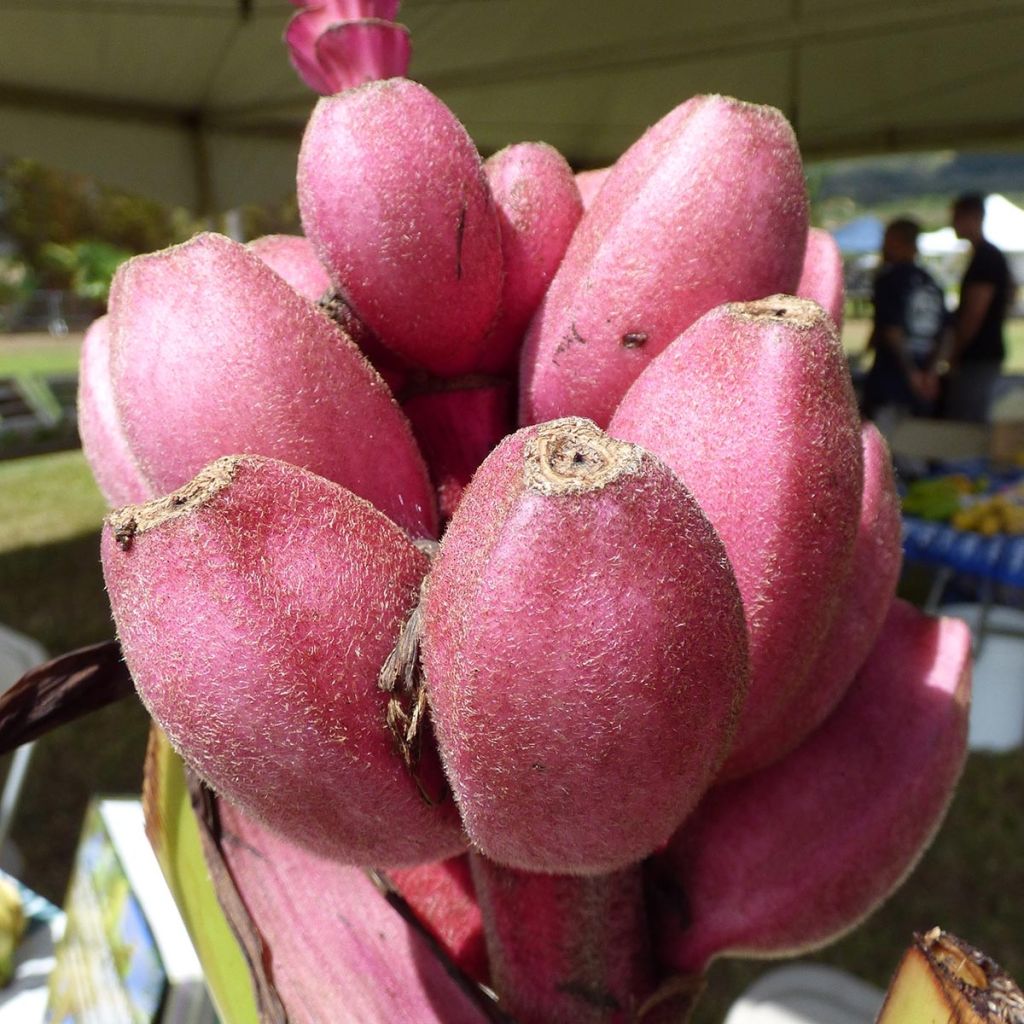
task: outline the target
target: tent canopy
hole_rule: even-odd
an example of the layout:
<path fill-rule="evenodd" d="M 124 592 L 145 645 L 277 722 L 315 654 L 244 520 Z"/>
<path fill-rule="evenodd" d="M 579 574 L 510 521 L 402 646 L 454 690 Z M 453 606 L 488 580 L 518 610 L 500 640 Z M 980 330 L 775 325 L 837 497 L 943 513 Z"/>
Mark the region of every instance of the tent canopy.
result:
<path fill-rule="evenodd" d="M 411 29 L 415 55 L 410 74 L 438 93 L 460 116 L 484 153 L 521 139 L 546 139 L 579 168 L 607 165 L 651 123 L 693 92 L 722 92 L 778 106 L 792 119 L 808 157 L 1015 142 L 1024 137 L 1024 66 L 1018 51 L 1024 32 L 1024 0 L 759 0 L 734 0 L 730 4 L 540 0 L 405 0 L 399 18 Z M 293 7 L 285 0 L 5 0 L 0 6 L 0 156 L 28 155 L 179 204 L 210 211 L 286 195 L 293 187 L 295 153 L 313 98 L 295 77 L 279 38 Z"/>

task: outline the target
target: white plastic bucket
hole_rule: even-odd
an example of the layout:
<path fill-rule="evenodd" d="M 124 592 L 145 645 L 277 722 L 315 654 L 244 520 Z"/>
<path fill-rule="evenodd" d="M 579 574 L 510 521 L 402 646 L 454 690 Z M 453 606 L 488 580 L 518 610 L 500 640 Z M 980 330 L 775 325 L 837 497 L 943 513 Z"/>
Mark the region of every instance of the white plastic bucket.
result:
<path fill-rule="evenodd" d="M 968 743 L 973 751 L 1005 752 L 1024 746 L 1024 610 L 996 605 L 989 609 L 987 627 L 973 671 L 973 692 Z M 940 607 L 940 614 L 964 619 L 971 628 L 977 645 L 981 611 L 980 605 L 963 603 Z M 1002 630 L 1012 630 L 1021 634 L 1016 636 L 1003 635 Z"/>
<path fill-rule="evenodd" d="M 9 688 L 26 672 L 46 659 L 46 652 L 37 642 L 0 624 L 0 693 Z"/>

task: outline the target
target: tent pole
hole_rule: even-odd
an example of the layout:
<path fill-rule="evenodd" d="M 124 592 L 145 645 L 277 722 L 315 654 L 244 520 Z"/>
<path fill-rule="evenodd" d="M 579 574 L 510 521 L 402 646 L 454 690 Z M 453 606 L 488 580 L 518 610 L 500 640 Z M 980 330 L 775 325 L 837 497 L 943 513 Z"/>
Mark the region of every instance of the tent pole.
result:
<path fill-rule="evenodd" d="M 789 51 L 788 66 L 788 97 L 786 114 L 798 138 L 800 125 L 801 68 L 802 48 L 800 42 L 800 28 L 803 18 L 803 0 L 791 0 L 791 18 L 795 32 L 796 41 Z"/>
<path fill-rule="evenodd" d="M 215 211 L 212 178 L 209 154 L 209 146 L 201 115 L 196 112 L 187 116 L 186 125 L 190 139 L 193 157 L 194 180 L 196 199 L 196 212 L 211 224 Z"/>

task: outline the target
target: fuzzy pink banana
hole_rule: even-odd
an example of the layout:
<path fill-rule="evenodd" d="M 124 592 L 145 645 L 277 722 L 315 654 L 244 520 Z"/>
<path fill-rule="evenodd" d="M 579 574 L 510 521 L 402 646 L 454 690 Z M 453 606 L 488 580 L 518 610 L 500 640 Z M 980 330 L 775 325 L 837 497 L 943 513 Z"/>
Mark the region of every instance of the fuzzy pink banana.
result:
<path fill-rule="evenodd" d="M 575 178 L 580 194 L 584 209 L 589 209 L 611 171 L 611 167 L 592 170 L 577 172 Z"/>
<path fill-rule="evenodd" d="M 970 634 L 963 621 L 929 618 L 903 602 L 894 602 L 877 645 L 841 704 L 821 728 L 788 757 L 750 777 L 713 790 L 673 840 L 661 861 L 662 898 L 651 901 L 661 911 L 660 952 L 664 961 L 678 970 L 700 973 L 714 956 L 781 956 L 807 952 L 850 930 L 888 897 L 910 871 L 941 822 L 965 757 L 970 683 Z M 675 886 L 682 900 L 665 897 Z"/>
<path fill-rule="evenodd" d="M 104 574 L 125 658 L 146 706 L 188 763 L 216 790 L 270 828 L 324 856 L 365 865 L 409 864 L 453 855 L 464 846 L 453 802 L 428 805 L 384 723 L 388 696 L 378 688 L 378 674 L 416 600 L 428 560 L 398 527 L 367 503 L 332 482 L 275 460 L 239 455 L 216 460 L 181 490 L 146 505 L 124 507 L 107 518 L 102 543 Z M 440 769 L 430 743 L 424 743 L 420 777 L 425 793 L 442 792 Z"/>
<path fill-rule="evenodd" d="M 502 256 L 498 219 L 480 159 L 469 136 L 448 108 L 422 86 L 403 79 L 374 82 L 318 102 L 308 124 L 299 158 L 298 187 L 303 226 L 342 296 L 382 343 L 411 364 L 444 376 L 470 371 L 483 353 L 486 335 L 498 312 L 502 288 Z"/>
<path fill-rule="evenodd" d="M 832 322 L 816 303 L 776 295 L 760 302 L 727 304 L 705 315 L 649 366 L 630 389 L 612 419 L 610 433 L 643 446 L 663 459 L 689 488 L 722 539 L 742 594 L 750 637 L 751 687 L 725 771 L 747 754 L 809 672 L 837 610 L 839 590 L 848 575 L 860 512 L 863 475 L 859 418 L 842 350 Z"/>
<path fill-rule="evenodd" d="M 423 663 L 439 748 L 469 837 L 480 850 L 501 864 L 530 871 L 589 874 L 613 871 L 639 860 L 663 843 L 705 791 L 731 738 L 733 721 L 747 684 L 745 633 L 739 597 L 720 542 L 686 489 L 649 452 L 606 436 L 586 420 L 563 420 L 520 431 L 505 440 L 482 464 L 453 517 L 428 580 L 424 605 Z"/>
<path fill-rule="evenodd" d="M 530 320 L 561 261 L 583 211 L 581 199 L 571 169 L 559 152 L 544 143 L 522 143 L 504 148 L 487 160 L 484 166 L 498 213 L 505 275 L 499 316 L 493 327 L 478 365 L 480 372 L 501 374 L 513 372 L 518 365 L 520 346 Z"/>
<path fill-rule="evenodd" d="M 126 438 L 113 397 L 110 375 L 110 345 L 109 318 L 103 315 L 90 325 L 83 339 L 81 352 L 77 406 L 78 426 L 83 452 L 99 488 L 110 507 L 147 500 L 156 493 L 146 478 Z"/>
<path fill-rule="evenodd" d="M 838 329 L 842 330 L 844 314 L 845 288 L 842 255 L 832 235 L 823 229 L 811 228 L 808 234 L 803 270 L 795 292 L 798 296 L 816 301 L 830 314 Z"/>
<path fill-rule="evenodd" d="M 206 233 L 180 246 L 127 261 L 116 274 L 110 298 L 111 362 L 114 395 L 126 436 L 144 472 L 160 493 L 182 485 L 215 457 L 237 453 L 261 454 L 308 468 L 367 499 L 415 536 L 436 536 L 436 509 L 428 475 L 407 423 L 388 389 L 349 339 L 250 250 L 221 236 Z"/>
<path fill-rule="evenodd" d="M 407 399 L 402 406 L 425 459 L 438 494 L 439 510 L 443 521 L 450 519 L 475 471 L 490 452 L 514 427 L 511 383 L 501 382 L 475 387 L 425 393 Z"/>
<path fill-rule="evenodd" d="M 264 236 L 248 243 L 247 247 L 280 276 L 298 293 L 313 302 L 319 302 L 331 288 L 330 278 L 319 262 L 310 242 L 302 236 L 278 234 Z"/>
<path fill-rule="evenodd" d="M 828 717 L 852 682 L 873 647 L 894 598 L 902 561 L 902 539 L 899 497 L 896 490 L 890 454 L 884 439 L 873 424 L 867 423 L 862 428 L 864 479 L 861 515 L 850 570 L 840 596 L 838 610 L 816 660 L 801 685 L 774 717 L 774 723 L 743 756 L 730 757 L 730 773 L 737 778 L 774 762 L 793 749 Z"/>
<path fill-rule="evenodd" d="M 779 111 L 714 95 L 689 100 L 655 125 L 617 162 L 581 223 L 529 331 L 524 348 L 520 419 L 526 424 L 566 415 L 588 416 L 604 427 L 623 394 L 645 366 L 700 315 L 723 302 L 755 299 L 777 292 L 792 292 L 799 282 L 807 233 L 807 199 L 798 148 L 791 127 Z"/>
<path fill-rule="evenodd" d="M 284 279 L 299 294 L 320 306 L 357 345 L 394 394 L 398 394 L 405 383 L 405 374 L 394 355 L 383 348 L 361 323 L 347 310 L 342 311 L 333 292 L 330 277 L 320 263 L 310 242 L 302 236 L 286 235 L 268 235 L 250 242 L 247 247 Z"/>
<path fill-rule="evenodd" d="M 302 236 L 272 235 L 253 240 L 247 246 L 301 295 L 318 304 L 357 345 L 394 394 L 398 394 L 405 382 L 405 373 L 394 354 L 382 347 L 365 325 L 358 321 L 350 310 L 338 301 L 329 276 L 318 259 L 311 243 Z"/>

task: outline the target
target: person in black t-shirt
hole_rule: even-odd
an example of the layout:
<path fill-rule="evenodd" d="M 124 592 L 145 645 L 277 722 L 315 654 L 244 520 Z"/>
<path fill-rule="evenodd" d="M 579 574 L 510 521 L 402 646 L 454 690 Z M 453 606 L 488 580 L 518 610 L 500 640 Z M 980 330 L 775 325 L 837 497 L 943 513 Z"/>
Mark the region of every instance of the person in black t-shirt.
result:
<path fill-rule="evenodd" d="M 907 415 L 931 415 L 938 392 L 938 381 L 934 368 L 947 322 L 943 293 L 931 275 L 916 262 L 919 225 L 909 218 L 892 221 L 886 228 L 882 250 L 883 265 L 876 276 L 873 292 L 874 320 L 869 346 L 874 349 L 874 361 L 865 383 L 864 412 L 885 434 Z"/>
<path fill-rule="evenodd" d="M 984 202 L 980 195 L 968 194 L 956 199 L 952 209 L 952 224 L 958 237 L 970 241 L 973 251 L 961 284 L 959 306 L 954 317 L 953 342 L 948 364 L 944 390 L 944 414 L 951 419 L 979 422 L 987 422 L 993 389 L 1000 375 L 1005 352 L 1003 327 L 1014 289 L 1008 264 L 1003 254 L 983 236 Z"/>

